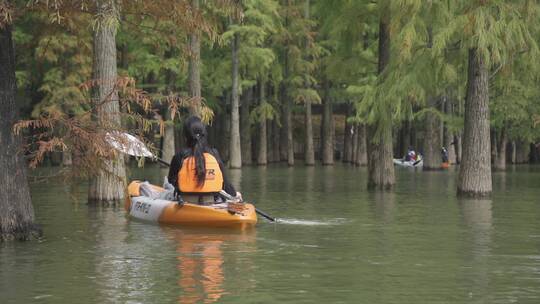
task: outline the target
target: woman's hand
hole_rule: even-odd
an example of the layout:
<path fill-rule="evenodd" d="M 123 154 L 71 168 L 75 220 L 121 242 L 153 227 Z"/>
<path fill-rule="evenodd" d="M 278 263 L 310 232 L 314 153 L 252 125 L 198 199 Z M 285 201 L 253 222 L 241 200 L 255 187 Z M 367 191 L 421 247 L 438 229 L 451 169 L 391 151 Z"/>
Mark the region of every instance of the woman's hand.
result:
<path fill-rule="evenodd" d="M 236 194 L 235 199 L 236 199 L 241 202 L 243 201 L 242 194 L 240 192 L 236 192 Z"/>

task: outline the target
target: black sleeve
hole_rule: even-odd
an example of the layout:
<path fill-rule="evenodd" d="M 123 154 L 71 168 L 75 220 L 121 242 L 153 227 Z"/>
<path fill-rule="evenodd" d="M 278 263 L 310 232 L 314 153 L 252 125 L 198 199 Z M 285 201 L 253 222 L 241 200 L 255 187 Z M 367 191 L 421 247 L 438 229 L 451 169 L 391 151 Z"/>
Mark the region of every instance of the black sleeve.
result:
<path fill-rule="evenodd" d="M 222 171 L 224 183 L 223 181 L 223 190 L 229 194 L 229 195 L 236 196 L 236 191 L 234 187 L 229 181 L 225 171 L 224 168 L 225 167 L 220 157 L 219 153 L 216 149 L 212 149 L 212 151 L 211 152 L 218 162 L 221 171 Z"/>
<path fill-rule="evenodd" d="M 181 168 L 183 161 L 183 157 L 182 153 L 178 153 L 173 156 L 173 157 L 171 161 L 168 175 L 168 179 L 169 183 L 173 185 L 176 188 L 178 188 L 178 174 Z"/>

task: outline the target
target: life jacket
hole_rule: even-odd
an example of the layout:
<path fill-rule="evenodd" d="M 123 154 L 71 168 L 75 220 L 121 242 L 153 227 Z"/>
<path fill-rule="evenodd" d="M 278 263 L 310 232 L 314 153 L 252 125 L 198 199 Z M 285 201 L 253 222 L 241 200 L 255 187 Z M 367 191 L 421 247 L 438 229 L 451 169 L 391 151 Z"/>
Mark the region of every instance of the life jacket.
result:
<path fill-rule="evenodd" d="M 222 191 L 223 183 L 223 174 L 215 157 L 209 153 L 204 153 L 206 173 L 205 182 L 201 185 L 197 184 L 196 168 L 195 157 L 191 156 L 184 159 L 181 169 L 178 174 L 178 186 L 181 193 L 212 193 Z"/>

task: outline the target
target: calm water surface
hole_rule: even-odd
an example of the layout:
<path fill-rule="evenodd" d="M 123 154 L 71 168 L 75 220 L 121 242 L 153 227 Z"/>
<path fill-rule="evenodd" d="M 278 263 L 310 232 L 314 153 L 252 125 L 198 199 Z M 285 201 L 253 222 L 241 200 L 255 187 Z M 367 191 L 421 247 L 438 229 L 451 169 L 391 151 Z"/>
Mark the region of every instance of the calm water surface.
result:
<path fill-rule="evenodd" d="M 246 198 L 268 213 L 282 219 L 275 225 L 261 219 L 254 231 L 209 230 L 159 226 L 127 219 L 122 208 L 86 206 L 84 186 L 71 188 L 58 182 L 32 184 L 32 191 L 38 222 L 44 226 L 45 238 L 38 242 L 0 244 L 0 303 L 380 303 L 540 303 L 540 167 L 515 167 L 504 173 L 494 173 L 494 194 L 491 200 L 458 200 L 455 196 L 455 172 L 429 172 L 397 170 L 397 189 L 391 193 L 370 193 L 365 190 L 367 170 L 337 165 L 336 167 L 292 168 L 273 166 L 266 168 L 249 168 L 228 173 Z M 132 176 L 161 184 L 160 171 L 157 167 L 132 170 Z"/>

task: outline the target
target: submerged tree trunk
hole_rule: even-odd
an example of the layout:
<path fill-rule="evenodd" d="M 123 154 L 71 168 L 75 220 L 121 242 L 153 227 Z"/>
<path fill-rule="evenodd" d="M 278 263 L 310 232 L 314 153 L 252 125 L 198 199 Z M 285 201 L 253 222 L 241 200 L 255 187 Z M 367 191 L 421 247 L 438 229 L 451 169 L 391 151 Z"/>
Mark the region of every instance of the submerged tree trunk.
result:
<path fill-rule="evenodd" d="M 454 146 L 456 150 L 456 163 L 459 164 L 461 163 L 462 155 L 462 138 L 461 133 L 454 135 L 454 140 L 455 144 Z"/>
<path fill-rule="evenodd" d="M 358 166 L 366 166 L 368 163 L 367 146 L 366 137 L 367 139 L 366 129 L 366 125 L 364 124 L 359 124 L 357 130 L 357 135 L 358 137 L 357 142 L 357 146 L 356 159 L 355 164 Z"/>
<path fill-rule="evenodd" d="M 395 183 L 394 167 L 393 162 L 392 135 L 392 128 L 391 121 L 383 121 L 380 119 L 376 122 L 380 125 L 372 125 L 368 127 L 368 188 L 375 189 L 391 189 Z M 388 64 L 390 59 L 390 14 L 388 6 L 380 19 L 379 28 L 379 52 L 378 73 L 380 78 L 382 73 Z M 377 136 L 377 127 L 380 127 L 380 136 Z"/>
<path fill-rule="evenodd" d="M 267 133 L 266 118 L 265 120 L 259 123 L 259 140 L 258 138 L 259 143 L 258 150 L 257 165 L 262 166 L 268 165 L 267 164 Z"/>
<path fill-rule="evenodd" d="M 517 146 L 515 141 L 512 141 L 511 144 L 511 154 L 510 159 L 512 164 L 516 164 L 517 162 Z"/>
<path fill-rule="evenodd" d="M 305 144 L 305 165 L 310 166 L 314 165 L 315 163 L 314 149 L 313 136 L 312 113 L 311 101 L 307 100 L 305 106 Z"/>
<path fill-rule="evenodd" d="M 267 121 L 266 117 L 261 117 L 259 123 L 259 135 L 257 164 L 263 166 L 267 165 Z M 261 105 L 266 103 L 266 99 L 265 94 L 266 89 L 264 81 L 260 81 L 260 99 L 259 101 Z"/>
<path fill-rule="evenodd" d="M 188 76 L 188 81 L 190 97 L 192 98 L 192 102 L 189 108 L 189 114 L 192 115 L 199 116 L 200 118 L 201 112 L 201 96 L 200 63 L 200 33 L 196 30 L 192 30 L 189 36 L 189 53 Z M 191 7 L 194 14 L 199 14 L 199 9 L 200 5 L 199 0 L 191 0 Z"/>
<path fill-rule="evenodd" d="M 120 127 L 119 106 L 118 93 L 116 87 L 117 74 L 116 49 L 116 28 L 110 20 L 117 17 L 117 9 L 115 6 L 115 1 L 109 0 L 104 1 L 97 1 L 98 17 L 97 24 L 94 29 L 93 78 L 97 85 L 94 89 L 93 94 L 94 103 L 97 104 L 96 117 L 101 127 L 108 128 L 116 128 Z M 125 192 L 126 176 L 124 158 L 122 154 L 118 154 L 117 160 L 105 160 L 104 167 L 99 170 L 97 176 L 91 178 L 89 188 L 88 197 L 89 201 L 103 202 L 121 200 L 124 198 Z"/>
<path fill-rule="evenodd" d="M 0 28 L 0 111 L 2 117 L 0 121 L 0 236 L 0 241 L 13 240 L 28 240 L 40 235 L 40 232 L 34 224 L 34 211 L 31 200 L 27 178 L 26 163 L 20 150 L 22 143 L 21 136 L 13 133 L 13 125 L 18 119 L 19 112 L 15 102 L 16 90 L 15 65 L 11 25 L 6 25 Z"/>
<path fill-rule="evenodd" d="M 497 142 L 498 144 L 497 134 L 496 130 L 493 128 L 491 128 L 490 133 L 491 144 L 490 145 L 491 149 L 490 154 L 491 152 L 491 156 L 492 166 L 495 166 L 494 165 L 497 160 L 498 147 Z"/>
<path fill-rule="evenodd" d="M 274 160 L 273 149 L 272 141 L 273 137 L 273 125 L 271 120 L 266 120 L 266 134 L 267 142 L 266 147 L 267 145 L 267 162 L 271 164 Z"/>
<path fill-rule="evenodd" d="M 500 136 L 498 137 L 497 144 L 497 157 L 495 158 L 494 167 L 495 170 L 501 170 L 501 171 L 506 169 L 506 160 L 507 156 L 506 149 L 508 141 L 507 135 L 506 128 L 503 127 L 500 132 Z"/>
<path fill-rule="evenodd" d="M 440 127 L 441 123 L 439 118 L 437 114 L 428 112 L 425 118 L 424 140 L 423 151 L 424 153 L 423 170 L 437 170 L 441 169 L 441 154 Z M 437 102 L 437 98 L 433 97 L 428 97 L 428 106 L 433 109 L 436 109 Z"/>
<path fill-rule="evenodd" d="M 242 164 L 240 134 L 239 100 L 239 62 L 238 49 L 239 37 L 236 32 L 232 41 L 232 91 L 231 114 L 231 130 L 230 153 L 230 160 L 229 164 L 230 168 L 241 168 Z"/>
<path fill-rule="evenodd" d="M 491 168 L 490 141 L 489 104 L 488 67 L 481 55 L 477 53 L 476 48 L 469 50 L 469 67 L 467 85 L 467 94 L 465 106 L 465 119 L 463 141 L 463 153 L 459 173 L 457 190 L 459 194 L 469 196 L 483 196 L 490 195 L 492 191 Z"/>
<path fill-rule="evenodd" d="M 529 162 L 530 156 L 530 144 L 527 142 L 523 140 L 519 140 L 516 142 L 515 155 L 516 153 L 515 159 L 515 163 L 518 164 L 524 164 Z"/>
<path fill-rule="evenodd" d="M 252 101 L 253 97 L 253 88 L 246 88 L 242 97 L 241 116 L 241 133 L 242 165 L 252 165 L 252 147 L 251 132 L 250 109 L 250 105 Z"/>
<path fill-rule="evenodd" d="M 334 143 L 333 124 L 334 126 L 333 116 L 332 101 L 330 97 L 328 84 L 325 80 L 325 94 L 323 102 L 323 112 L 322 149 L 322 165 L 334 165 Z"/>

